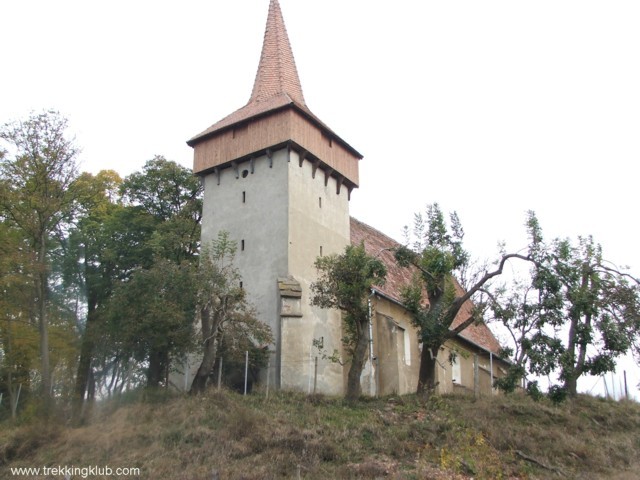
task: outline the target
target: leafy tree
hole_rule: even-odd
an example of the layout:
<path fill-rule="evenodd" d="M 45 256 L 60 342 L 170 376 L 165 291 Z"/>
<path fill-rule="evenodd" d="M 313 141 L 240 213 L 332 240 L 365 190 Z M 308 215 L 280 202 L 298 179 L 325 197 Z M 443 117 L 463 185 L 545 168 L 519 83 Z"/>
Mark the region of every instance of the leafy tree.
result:
<path fill-rule="evenodd" d="M 128 274 L 141 263 L 150 265 L 150 260 L 144 261 L 145 255 L 140 240 L 150 236 L 153 230 L 151 225 L 137 222 L 137 217 L 117 202 L 119 198 L 119 187 L 122 181 L 117 173 L 107 169 L 94 176 L 84 172 L 76 183 L 87 193 L 81 206 L 82 214 L 66 239 L 66 249 L 64 259 L 64 280 L 63 284 L 66 289 L 76 288 L 82 295 L 86 314 L 85 320 L 80 322 L 82 337 L 74 390 L 74 400 L 73 411 L 74 415 L 79 414 L 85 394 L 90 391 L 89 397 L 93 398 L 94 388 L 90 384 L 93 380 L 92 360 L 96 338 L 95 325 L 97 321 L 97 310 L 108 298 L 117 280 L 127 278 Z M 152 256 L 148 251 L 146 258 Z"/>
<path fill-rule="evenodd" d="M 31 256 L 28 245 L 20 230 L 12 226 L 7 222 L 0 222 L 0 392 L 8 402 L 12 417 L 16 418 L 19 393 L 23 400 L 29 396 L 33 367 L 37 365 L 38 347 L 38 332 L 30 320 L 33 307 L 33 278 Z"/>
<path fill-rule="evenodd" d="M 562 398 L 557 389 L 562 389 L 569 395 L 577 394 L 577 381 L 583 374 L 600 375 L 615 369 L 616 359 L 637 347 L 640 339 L 640 281 L 603 259 L 601 246 L 595 243 L 592 237 L 581 237 L 575 242 L 565 239 L 556 239 L 549 243 L 543 242 L 541 230 L 534 212 L 529 212 L 528 225 L 538 244 L 532 251 L 536 267 L 531 272 L 530 283 L 523 282 L 505 295 L 492 296 L 494 314 L 512 333 L 516 348 L 515 364 L 523 371 L 544 376 L 557 371 L 562 385 L 555 386 L 556 398 Z"/>
<path fill-rule="evenodd" d="M 519 254 L 503 254 L 497 263 L 496 270 L 480 272 L 472 282 L 464 290 L 457 280 L 469 266 L 469 255 L 462 246 L 464 234 L 460 221 L 455 213 L 450 214 L 450 228 L 438 203 L 427 206 L 426 217 L 416 214 L 412 248 L 402 247 L 396 250 L 396 258 L 400 265 L 405 267 L 414 266 L 419 273 L 412 283 L 403 289 L 403 303 L 411 314 L 414 325 L 418 328 L 420 340 L 423 344 L 417 391 L 421 394 L 432 391 L 436 386 L 435 381 L 438 352 L 447 340 L 451 339 L 476 322 L 482 322 L 483 301 L 478 301 L 476 306 L 471 306 L 469 316 L 452 328 L 454 321 L 465 304 L 483 292 L 485 286 L 495 277 L 500 275 L 507 261 L 511 259 L 519 259 L 531 261 L 531 257 Z"/>
<path fill-rule="evenodd" d="M 193 257 L 199 252 L 200 224 L 202 212 L 202 186 L 199 179 L 193 175 L 191 171 L 161 156 L 157 156 L 145 163 L 141 172 L 134 173 L 127 177 L 120 188 L 123 200 L 126 205 L 137 206 L 158 221 L 157 231 L 154 237 L 154 247 L 160 256 L 179 262 Z"/>
<path fill-rule="evenodd" d="M 200 322 L 200 331 L 203 341 L 197 351 L 202 353 L 202 360 L 191 385 L 190 392 L 196 394 L 204 391 L 220 350 L 224 350 L 228 359 L 238 353 L 255 349 L 255 343 L 261 346 L 270 344 L 273 340 L 270 328 L 256 318 L 255 313 L 247 301 L 245 290 L 241 288 L 239 272 L 233 264 L 236 250 L 236 243 L 230 240 L 227 232 L 220 232 L 217 239 L 203 252 L 198 269 L 197 280 L 197 316 Z"/>
<path fill-rule="evenodd" d="M 95 176 L 84 174 L 79 178 L 85 190 L 92 193 L 82 207 L 84 215 L 69 237 L 69 281 L 83 286 L 86 296 L 87 312 L 75 390 L 77 414 L 86 393 L 91 399 L 95 391 L 95 381 L 111 391 L 133 371 L 141 354 L 134 355 L 128 350 L 103 347 L 95 351 L 95 343 L 109 326 L 96 324 L 109 318 L 109 325 L 117 324 L 115 317 L 106 315 L 104 307 L 122 283 L 126 283 L 141 270 L 152 270 L 157 263 L 166 260 L 179 266 L 184 260 L 196 261 L 199 242 L 199 226 L 201 211 L 201 186 L 189 170 L 159 156 L 146 163 L 141 171 L 128 176 L 123 182 L 114 171 L 102 171 Z M 154 373 L 149 377 L 152 383 L 158 383 L 158 364 L 148 366 Z M 159 359 L 157 363 L 163 364 L 168 359 Z"/>
<path fill-rule="evenodd" d="M 501 354 L 506 358 L 511 357 L 512 363 L 507 374 L 496 381 L 496 386 L 506 392 L 512 392 L 529 373 L 546 376 L 552 372 L 555 362 L 562 349 L 562 343 L 553 333 L 562 326 L 565 319 L 559 311 L 561 300 L 555 295 L 542 295 L 542 291 L 550 289 L 556 290 L 558 285 L 557 280 L 543 265 L 548 254 L 539 223 L 534 213 L 529 210 L 526 223 L 529 236 L 529 255 L 533 263 L 524 279 L 515 278 L 509 287 L 502 285 L 486 289 L 489 300 L 488 305 L 494 319 L 500 322 L 510 334 L 512 347 L 505 348 Z M 532 392 L 534 397 L 538 395 L 537 381 L 528 383 L 527 390 Z"/>
<path fill-rule="evenodd" d="M 599 375 L 615 370 L 615 359 L 631 350 L 640 335 L 640 281 L 612 267 L 603 259 L 601 245 L 594 243 L 593 237 L 579 237 L 576 245 L 567 240 L 555 240 L 552 247 L 549 271 L 556 275 L 561 287 L 548 289 L 543 294 L 562 299 L 563 304 L 560 310 L 568 319 L 568 334 L 566 338 L 566 349 L 559 358 L 560 376 L 565 388 L 571 396 L 577 394 L 577 379 L 584 374 Z"/>
<path fill-rule="evenodd" d="M 343 254 L 318 257 L 315 263 L 318 273 L 318 280 L 311 285 L 311 304 L 324 308 L 337 308 L 343 313 L 343 327 L 345 334 L 343 342 L 351 361 L 347 381 L 346 397 L 350 400 L 356 400 L 361 394 L 360 377 L 366 361 L 366 354 L 369 344 L 369 313 L 368 298 L 374 285 L 382 285 L 386 277 L 386 268 L 382 261 L 367 254 L 363 245 L 348 245 Z"/>
<path fill-rule="evenodd" d="M 10 157 L 4 153 L 0 165 L 0 209 L 4 218 L 21 230 L 33 253 L 34 291 L 35 308 L 32 313 L 32 319 L 38 326 L 41 366 L 41 389 L 46 408 L 51 404 L 51 374 L 49 336 L 49 276 L 50 270 L 49 255 L 52 235 L 64 227 L 72 218 L 80 192 L 75 187 L 77 176 L 76 158 L 78 151 L 72 140 L 66 137 L 67 121 L 57 112 L 50 111 L 39 114 L 32 114 L 28 119 L 7 124 L 0 130 L 0 136 L 11 148 L 14 155 Z"/>
<path fill-rule="evenodd" d="M 191 349 L 194 335 L 193 324 L 196 305 L 196 285 L 193 264 L 185 262 L 177 264 L 164 259 L 158 259 L 151 268 L 135 271 L 128 280 L 117 285 L 101 311 L 106 320 L 101 337 L 105 340 L 111 355 L 133 360 L 146 366 L 146 382 L 148 387 L 158 387 L 167 377 L 171 357 L 182 355 Z"/>

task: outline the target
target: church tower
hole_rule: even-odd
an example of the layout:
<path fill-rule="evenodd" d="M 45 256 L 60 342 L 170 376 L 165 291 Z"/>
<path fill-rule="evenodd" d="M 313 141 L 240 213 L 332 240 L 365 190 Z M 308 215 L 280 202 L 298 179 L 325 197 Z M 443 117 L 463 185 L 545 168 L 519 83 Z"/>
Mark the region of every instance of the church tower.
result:
<path fill-rule="evenodd" d="M 238 246 L 236 260 L 249 301 L 256 307 L 260 319 L 271 327 L 275 338 L 269 375 L 271 386 L 308 391 L 315 377 L 318 391 L 329 394 L 343 393 L 344 375 L 341 365 L 326 361 L 318 363 L 316 377 L 314 359 L 318 352 L 313 345 L 314 339 L 322 342 L 326 351 L 342 350 L 340 312 L 310 306 L 310 284 L 317 278 L 314 263 L 317 256 L 343 252 L 350 241 L 349 196 L 358 185 L 358 164 L 362 156 L 311 112 L 305 100 L 278 0 L 270 0 L 263 46 L 253 89 L 247 104 L 186 142 L 194 149 L 194 172 L 204 181 L 204 205 L 202 229 L 202 245 L 216 238 L 220 231 L 227 231 Z"/>

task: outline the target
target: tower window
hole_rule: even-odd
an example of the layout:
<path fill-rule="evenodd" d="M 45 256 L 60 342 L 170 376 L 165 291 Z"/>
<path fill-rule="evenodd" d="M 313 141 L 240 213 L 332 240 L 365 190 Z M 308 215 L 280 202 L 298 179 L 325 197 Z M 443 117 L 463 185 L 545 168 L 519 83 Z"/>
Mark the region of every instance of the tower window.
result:
<path fill-rule="evenodd" d="M 249 171 L 245 169 L 245 170 L 242 171 L 242 177 L 245 178 L 248 176 L 249 172 Z"/>
<path fill-rule="evenodd" d="M 245 249 L 245 241 L 243 238 L 241 241 L 241 251 L 244 251 Z"/>
<path fill-rule="evenodd" d="M 242 194 L 242 203 L 246 203 L 246 191 L 243 191 Z"/>
<path fill-rule="evenodd" d="M 323 248 L 324 247 L 320 246 L 320 251 L 319 249 L 320 256 L 323 256 Z"/>
<path fill-rule="evenodd" d="M 322 208 L 322 197 L 319 197 L 319 208 Z"/>

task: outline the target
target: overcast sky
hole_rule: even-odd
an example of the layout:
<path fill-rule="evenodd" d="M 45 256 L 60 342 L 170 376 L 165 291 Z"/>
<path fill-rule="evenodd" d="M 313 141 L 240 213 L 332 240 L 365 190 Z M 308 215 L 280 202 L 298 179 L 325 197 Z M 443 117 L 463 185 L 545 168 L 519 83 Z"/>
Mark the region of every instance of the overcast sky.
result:
<path fill-rule="evenodd" d="M 351 214 L 399 240 L 402 228 L 428 203 L 439 202 L 444 210 L 457 210 L 465 228 L 467 247 L 476 258 L 493 258 L 498 241 L 506 241 L 508 251 L 527 246 L 523 224 L 528 208 L 537 212 L 546 237 L 592 235 L 603 245 L 605 257 L 640 276 L 640 252 L 638 248 L 638 163 L 640 156 L 640 1 L 540 0 L 535 2 L 483 0 L 436 1 L 420 0 L 280 0 L 307 104 L 320 119 L 365 156 L 360 165 L 360 188 L 352 193 Z M 248 102 L 259 59 L 269 0 L 109 1 L 23 0 L 0 2 L 0 44 L 2 48 L 0 82 L 0 124 L 51 107 L 67 117 L 80 147 L 83 170 L 114 169 L 124 176 L 140 168 L 157 153 L 190 168 L 193 154 L 185 141 Z M 627 372 L 636 383 L 640 382 L 637 372 Z"/>

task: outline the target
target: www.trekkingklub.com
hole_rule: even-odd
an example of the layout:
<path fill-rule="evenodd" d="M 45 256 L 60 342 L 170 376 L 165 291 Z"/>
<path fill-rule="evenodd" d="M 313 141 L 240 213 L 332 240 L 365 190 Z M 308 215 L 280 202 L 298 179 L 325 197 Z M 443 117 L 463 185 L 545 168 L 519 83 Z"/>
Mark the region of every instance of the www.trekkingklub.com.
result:
<path fill-rule="evenodd" d="M 10 473 L 14 476 L 27 476 L 31 477 L 46 476 L 58 476 L 65 478 L 80 477 L 84 479 L 93 476 L 136 476 L 140 475 L 140 468 L 135 467 L 131 468 L 122 467 L 114 468 L 107 466 L 93 466 L 87 467 L 65 466 L 54 466 L 52 467 L 10 467 Z"/>

